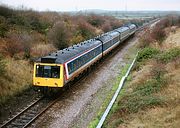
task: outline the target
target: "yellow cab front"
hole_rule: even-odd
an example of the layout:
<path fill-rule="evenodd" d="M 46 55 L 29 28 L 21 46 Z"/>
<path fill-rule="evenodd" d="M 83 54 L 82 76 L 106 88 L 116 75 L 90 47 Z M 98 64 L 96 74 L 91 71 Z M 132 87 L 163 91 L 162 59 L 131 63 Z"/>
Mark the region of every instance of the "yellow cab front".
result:
<path fill-rule="evenodd" d="M 38 86 L 55 87 L 63 87 L 64 83 L 63 74 L 63 65 L 61 64 L 55 64 L 39 63 L 35 63 L 34 66 L 33 83 L 34 86 Z"/>

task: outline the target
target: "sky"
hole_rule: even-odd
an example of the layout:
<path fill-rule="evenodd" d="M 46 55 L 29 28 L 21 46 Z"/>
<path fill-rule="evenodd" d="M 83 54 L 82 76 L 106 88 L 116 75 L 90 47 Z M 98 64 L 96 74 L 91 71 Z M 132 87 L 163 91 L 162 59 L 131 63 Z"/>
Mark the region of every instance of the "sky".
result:
<path fill-rule="evenodd" d="M 91 9 L 111 10 L 118 11 L 137 11 L 146 10 L 150 10 L 169 11 L 167 10 L 176 11 L 180 11 L 180 0 L 0 0 L 0 4 L 4 4 L 9 6 L 11 7 L 20 8 L 24 7 L 28 9 L 30 8 L 34 10 L 43 11 L 48 11 L 46 10 L 53 11 L 77 11 Z"/>

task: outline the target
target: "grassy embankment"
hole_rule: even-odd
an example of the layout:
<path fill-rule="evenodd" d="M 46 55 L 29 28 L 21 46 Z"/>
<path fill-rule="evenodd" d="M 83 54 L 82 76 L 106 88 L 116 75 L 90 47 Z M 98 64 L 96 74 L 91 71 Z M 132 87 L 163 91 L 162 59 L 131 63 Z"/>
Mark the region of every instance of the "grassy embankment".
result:
<path fill-rule="evenodd" d="M 179 24 L 180 22 L 175 20 L 175 24 L 170 23 L 168 18 L 157 24 L 154 28 L 145 32 L 142 36 L 140 40 L 139 46 L 141 49 L 137 58 L 137 61 L 123 89 L 113 107 L 103 127 L 113 128 L 117 127 L 121 128 L 122 127 L 145 127 L 149 128 L 154 127 L 167 127 L 178 128 L 180 124 L 180 106 L 179 108 L 180 100 L 180 78 L 180 31 Z M 177 24 L 179 26 L 173 26 Z"/>
<path fill-rule="evenodd" d="M 118 127 L 179 127 L 180 109 L 178 105 L 180 100 L 180 96 L 178 92 L 180 91 L 179 85 L 180 61 L 180 35 L 179 20 L 177 17 L 173 17 L 174 22 L 167 18 L 156 25 L 154 28 L 148 29 L 144 32 L 139 35 L 141 35 L 137 49 L 140 48 L 139 54 L 137 58 L 137 61 L 123 89 L 120 93 L 103 127 L 113 128 Z M 96 127 L 97 124 L 101 116 L 109 102 L 113 93 L 112 92 L 104 103 L 98 114 L 98 116 L 90 123 L 89 127 Z M 121 80 L 117 79 L 116 83 L 117 83 Z M 114 88 L 117 88 L 117 84 L 115 84 Z M 116 91 L 113 88 L 111 92 Z M 118 77 L 121 78 L 122 74 Z"/>

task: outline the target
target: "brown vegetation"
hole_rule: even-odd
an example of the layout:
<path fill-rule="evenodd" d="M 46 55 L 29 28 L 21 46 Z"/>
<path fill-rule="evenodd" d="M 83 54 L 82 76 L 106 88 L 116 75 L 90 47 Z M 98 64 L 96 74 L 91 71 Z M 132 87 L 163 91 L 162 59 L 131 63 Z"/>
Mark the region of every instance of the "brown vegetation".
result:
<path fill-rule="evenodd" d="M 29 63 L 28 61 L 22 60 L 16 60 L 9 58 L 10 59 L 5 59 L 3 60 L 5 64 L 6 65 L 3 65 L 4 70 L 5 70 L 4 74 L 0 76 L 0 105 L 6 101 L 11 96 L 15 95 L 26 89 L 30 87 L 32 79 L 32 75 L 31 73 L 32 67 Z"/>

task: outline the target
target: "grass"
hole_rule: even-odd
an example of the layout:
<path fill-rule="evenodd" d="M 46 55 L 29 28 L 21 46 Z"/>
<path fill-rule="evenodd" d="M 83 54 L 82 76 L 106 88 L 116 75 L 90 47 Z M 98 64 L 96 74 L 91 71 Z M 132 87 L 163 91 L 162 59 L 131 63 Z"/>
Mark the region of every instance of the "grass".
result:
<path fill-rule="evenodd" d="M 130 65 L 126 65 L 122 70 L 120 74 L 117 78 L 117 79 L 114 84 L 112 89 L 109 93 L 109 94 L 104 102 L 101 107 L 97 114 L 96 118 L 94 118 L 92 122 L 91 121 L 89 125 L 88 128 L 92 128 L 96 127 L 101 118 L 101 117 L 109 103 L 112 98 L 113 95 L 117 89 L 119 85 L 119 82 L 123 76 L 124 76 L 128 69 Z"/>
<path fill-rule="evenodd" d="M 17 61 L 17 60 L 12 59 L 8 58 L 10 59 L 5 59 L 6 65 L 6 73 L 2 76 L 0 78 L 0 104 L 2 104 L 8 99 L 12 96 L 17 94 L 30 87 L 32 78 L 31 71 L 32 67 L 31 66 L 28 62 L 29 61 L 21 60 Z"/>

